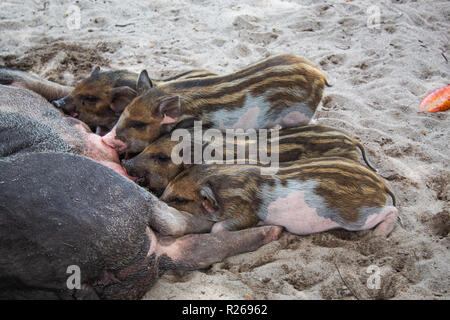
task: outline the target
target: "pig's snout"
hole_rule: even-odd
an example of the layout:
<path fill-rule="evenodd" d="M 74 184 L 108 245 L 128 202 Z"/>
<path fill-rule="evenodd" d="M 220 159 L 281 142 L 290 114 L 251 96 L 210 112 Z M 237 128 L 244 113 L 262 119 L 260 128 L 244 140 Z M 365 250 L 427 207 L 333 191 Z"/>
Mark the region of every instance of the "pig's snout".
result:
<path fill-rule="evenodd" d="M 64 103 L 64 98 L 60 98 L 62 99 L 55 100 L 51 103 L 57 108 L 62 108 L 62 106 Z"/>
<path fill-rule="evenodd" d="M 56 108 L 61 109 L 64 113 L 68 114 L 73 117 L 77 118 L 79 114 L 75 113 L 75 106 L 72 100 L 69 96 L 67 96 L 58 100 L 54 100 L 52 103 Z"/>
<path fill-rule="evenodd" d="M 128 146 L 125 142 L 120 139 L 116 134 L 116 128 L 114 127 L 109 133 L 102 137 L 102 141 L 107 145 L 116 150 L 119 152 L 126 150 Z"/>
<path fill-rule="evenodd" d="M 121 162 L 122 166 L 126 169 L 127 173 L 133 176 L 136 176 L 136 171 L 134 167 L 135 160 L 133 159 L 127 159 L 129 160 L 123 159 Z"/>
<path fill-rule="evenodd" d="M 142 186 L 146 183 L 146 178 L 138 168 L 136 168 L 136 158 L 125 160 L 124 158 L 121 162 L 122 166 L 125 169 L 129 176 L 133 177 L 135 182 Z"/>

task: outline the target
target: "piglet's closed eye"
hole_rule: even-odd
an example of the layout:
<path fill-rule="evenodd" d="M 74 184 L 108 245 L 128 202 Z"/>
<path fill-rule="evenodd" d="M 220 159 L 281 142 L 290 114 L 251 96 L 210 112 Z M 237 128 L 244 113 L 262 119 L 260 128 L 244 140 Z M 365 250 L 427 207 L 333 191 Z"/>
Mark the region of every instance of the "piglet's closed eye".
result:
<path fill-rule="evenodd" d="M 210 187 L 206 186 L 205 186 L 200 189 L 200 194 L 203 199 L 202 201 L 202 205 L 207 212 L 209 213 L 213 213 L 217 211 L 218 211 L 219 207 L 216 199 L 213 192 Z"/>

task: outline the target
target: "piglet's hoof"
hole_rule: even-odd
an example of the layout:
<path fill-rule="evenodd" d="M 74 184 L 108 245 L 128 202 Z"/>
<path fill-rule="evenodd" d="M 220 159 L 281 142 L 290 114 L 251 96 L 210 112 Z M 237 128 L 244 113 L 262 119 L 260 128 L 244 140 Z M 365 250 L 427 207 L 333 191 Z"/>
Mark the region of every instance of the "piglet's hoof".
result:
<path fill-rule="evenodd" d="M 283 230 L 283 227 L 279 226 L 268 226 L 264 227 L 261 227 L 265 230 L 263 231 L 265 238 L 265 244 L 272 242 L 270 241 L 278 240 Z"/>

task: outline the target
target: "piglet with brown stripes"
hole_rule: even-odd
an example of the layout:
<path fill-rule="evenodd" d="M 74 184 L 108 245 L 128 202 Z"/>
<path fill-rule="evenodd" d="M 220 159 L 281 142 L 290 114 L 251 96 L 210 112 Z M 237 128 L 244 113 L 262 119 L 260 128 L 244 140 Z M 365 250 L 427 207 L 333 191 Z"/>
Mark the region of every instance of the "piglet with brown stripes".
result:
<path fill-rule="evenodd" d="M 278 127 L 290 127 L 309 124 L 322 97 L 324 87 L 327 83 L 326 77 L 317 67 L 307 60 L 293 55 L 277 55 L 263 60 L 240 71 L 223 76 L 214 76 L 196 79 L 172 81 L 155 87 L 144 70 L 140 75 L 137 86 L 138 96 L 125 109 L 114 128 L 104 138 L 104 142 L 119 151 L 140 152 L 149 144 L 162 135 L 170 132 L 179 127 L 191 127 L 194 121 L 202 121 L 203 127 L 222 129 L 251 129 Z"/>
<path fill-rule="evenodd" d="M 369 163 L 363 146 L 358 140 L 341 130 L 327 126 L 314 125 L 316 126 L 307 126 L 287 128 L 276 131 L 269 131 L 267 147 L 267 153 L 271 152 L 271 158 L 277 151 L 278 162 L 284 162 L 295 161 L 308 158 L 329 157 L 341 157 L 359 161 L 361 155 L 368 167 L 376 171 Z M 188 162 L 179 162 L 173 161 L 172 156 L 175 150 L 181 151 L 177 148 L 179 141 L 172 140 L 170 133 L 159 138 L 148 146 L 139 154 L 131 159 L 122 160 L 122 164 L 130 176 L 136 177 L 136 182 L 150 190 L 153 194 L 160 196 L 171 180 L 184 170 L 192 166 L 194 162 L 192 158 L 195 151 L 195 140 L 191 139 L 190 157 Z M 252 147 L 256 150 L 258 143 L 258 136 L 254 136 L 236 133 L 228 136 L 222 131 L 223 138 L 212 141 L 201 141 L 202 150 L 208 147 L 212 150 L 217 150 L 225 156 L 229 150 L 232 154 L 232 158 L 236 160 L 241 159 L 246 163 L 250 163 L 248 155 L 257 151 L 251 151 Z M 260 156 L 253 164 L 262 164 Z M 272 147 L 276 143 L 280 146 L 274 152 Z M 192 136 L 196 134 L 191 129 Z"/>
<path fill-rule="evenodd" d="M 263 224 L 283 226 L 290 232 L 301 235 L 305 235 L 337 228 L 341 228 L 352 231 L 375 228 L 375 235 L 388 236 L 394 227 L 398 214 L 393 193 L 381 178 L 371 170 L 353 160 L 337 157 L 313 159 L 280 164 L 279 172 L 274 175 L 261 175 L 259 166 L 252 165 L 213 165 L 195 166 L 181 173 L 169 183 L 161 198 L 170 206 L 203 218 L 209 222 L 213 232 L 224 230 L 237 230 L 254 226 L 259 222 Z M 389 194 L 392 198 L 392 204 L 388 198 Z"/>
<path fill-rule="evenodd" d="M 121 113 L 125 108 L 136 96 L 136 85 L 139 74 L 125 70 L 107 71 L 100 71 L 100 67 L 95 67 L 90 76 L 77 84 L 69 94 L 58 100 L 54 100 L 53 103 L 56 107 L 62 109 L 65 113 L 77 118 L 84 122 L 99 133 L 108 132 L 115 124 L 119 118 Z M 200 77 L 207 77 L 215 74 L 205 70 L 193 70 L 184 72 L 165 80 L 153 80 L 154 85 L 159 85 L 165 82 L 181 79 L 190 79 Z"/>

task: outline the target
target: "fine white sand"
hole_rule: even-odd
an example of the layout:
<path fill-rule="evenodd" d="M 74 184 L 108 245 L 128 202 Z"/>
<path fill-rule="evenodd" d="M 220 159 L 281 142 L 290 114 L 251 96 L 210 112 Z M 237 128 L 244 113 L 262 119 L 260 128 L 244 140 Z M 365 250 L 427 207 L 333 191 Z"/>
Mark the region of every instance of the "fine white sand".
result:
<path fill-rule="evenodd" d="M 1 0 L 0 5 L 0 63 L 31 71 L 45 78 L 70 85 L 87 75 L 93 66 L 99 65 L 107 69 L 126 69 L 138 72 L 144 68 L 155 78 L 166 77 L 191 68 L 204 68 L 219 73 L 229 73 L 272 54 L 291 53 L 308 58 L 324 70 L 334 87 L 326 89 L 316 122 L 342 128 L 360 139 L 366 147 L 371 161 L 396 192 L 402 222 L 387 240 L 373 237 L 371 232 L 334 231 L 303 237 L 284 233 L 280 239 L 254 252 L 232 257 L 203 271 L 167 273 L 147 294 L 145 299 L 249 299 L 248 295 L 255 299 L 423 299 L 450 299 L 449 211 L 450 189 L 449 113 L 417 114 L 420 99 L 430 91 L 449 83 L 449 53 L 450 6 L 448 0 L 400 0 L 378 1 L 376 6 L 368 7 L 365 0 L 302 1 L 260 0 L 187 0 L 165 1 L 81 0 L 74 3 L 80 10 L 80 29 L 76 28 L 76 9 L 68 10 L 73 1 L 15 0 Z M 367 267 L 372 265 L 380 272 L 380 289 L 369 289 Z"/>

